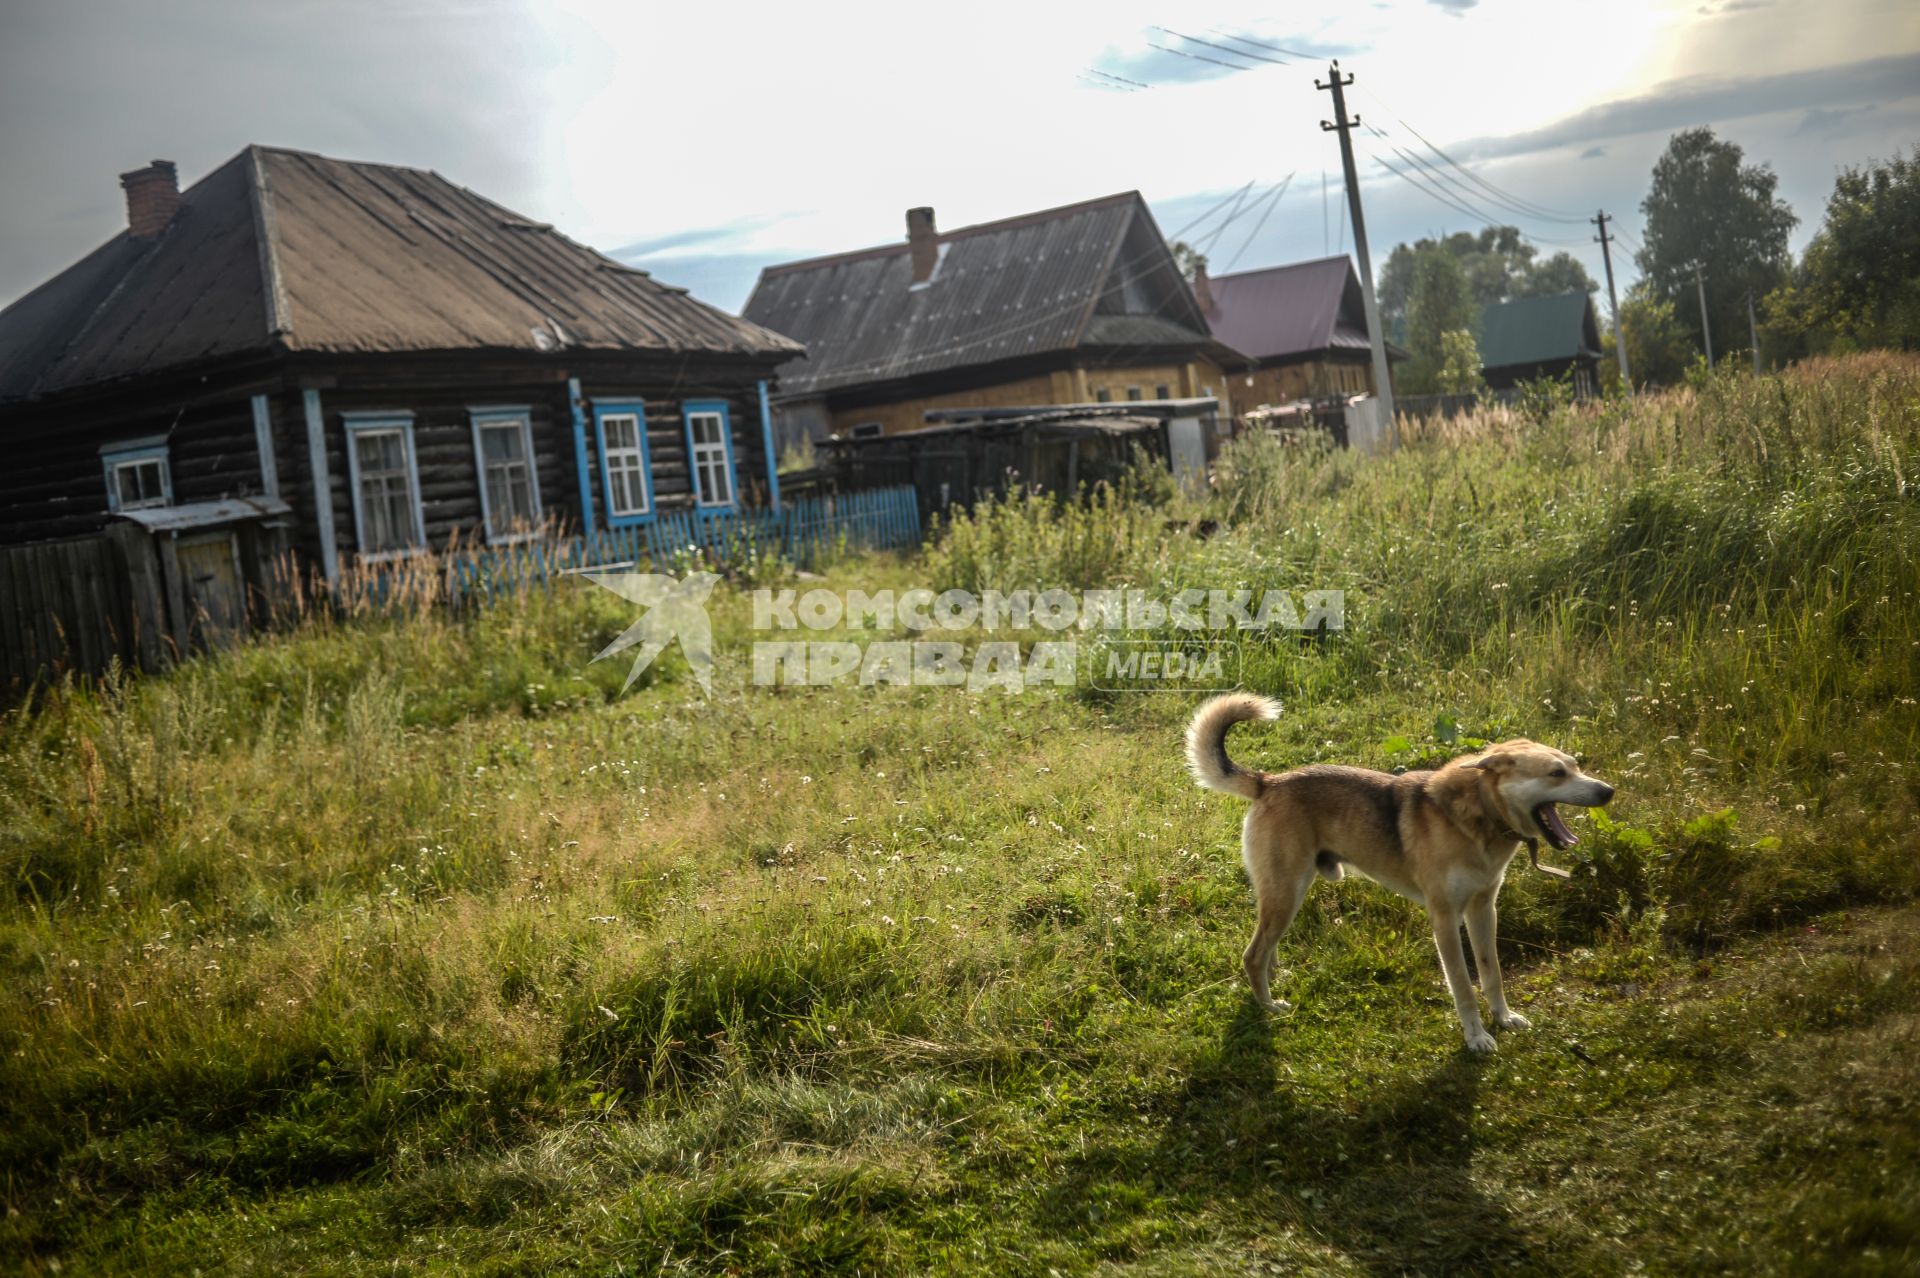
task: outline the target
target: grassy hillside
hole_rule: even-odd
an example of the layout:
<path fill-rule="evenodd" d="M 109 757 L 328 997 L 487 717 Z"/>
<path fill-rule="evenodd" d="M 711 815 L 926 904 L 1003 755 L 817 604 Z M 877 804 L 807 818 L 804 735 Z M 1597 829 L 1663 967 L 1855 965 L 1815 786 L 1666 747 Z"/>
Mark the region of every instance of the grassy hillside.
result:
<path fill-rule="evenodd" d="M 1282 721 L 1235 734 L 1235 757 L 1275 769 L 1316 760 L 1413 767 L 1483 739 L 1523 732 L 1575 752 L 1621 791 L 1606 819 L 1581 820 L 1568 884 L 1515 869 L 1502 904 L 1509 991 L 1538 1027 L 1467 1059 L 1419 910 L 1360 880 L 1319 886 L 1281 947 L 1289 1019 L 1257 1015 L 1237 976 L 1252 913 L 1236 848 L 1240 803 L 1194 790 L 1176 752 L 1191 697 L 1091 691 L 747 687 L 747 600 L 726 586 L 714 598 L 720 668 L 709 700 L 672 655 L 623 697 L 621 663 L 585 663 L 632 619 L 627 604 L 582 586 L 468 615 L 324 617 L 158 679 L 47 693 L 0 724 L 0 1133 L 8 1268 L 61 1272 L 1155 1273 L 1898 1273 L 1920 1267 L 1920 866 L 1915 763 L 1920 724 L 1920 360 L 1830 362 L 1532 421 L 1496 413 L 1432 428 L 1390 460 L 1335 456 L 1258 441 L 1234 448 L 1207 503 L 1183 506 L 1140 486 L 1070 510 L 1017 501 L 957 522 L 923 556 L 849 558 L 826 585 L 1345 589 L 1347 631 L 1324 639 L 1238 637 L 1243 683 L 1284 699 Z"/>

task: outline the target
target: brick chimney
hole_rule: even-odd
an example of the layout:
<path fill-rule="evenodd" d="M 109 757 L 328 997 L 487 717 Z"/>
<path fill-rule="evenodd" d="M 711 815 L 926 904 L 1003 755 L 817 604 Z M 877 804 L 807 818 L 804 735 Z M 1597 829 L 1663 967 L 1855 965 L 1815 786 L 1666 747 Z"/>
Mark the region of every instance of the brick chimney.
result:
<path fill-rule="evenodd" d="M 934 209 L 929 206 L 907 209 L 906 220 L 912 267 L 912 284 L 923 285 L 930 281 L 938 262 L 938 239 L 936 230 Z"/>
<path fill-rule="evenodd" d="M 1210 281 L 1205 263 L 1201 262 L 1196 264 L 1194 276 L 1191 283 L 1192 291 L 1198 306 L 1203 314 L 1209 313 L 1213 310 L 1214 304 Z"/>
<path fill-rule="evenodd" d="M 128 211 L 128 232 L 133 239 L 153 239 L 164 233 L 179 208 L 180 196 L 175 163 L 167 160 L 154 160 L 149 166 L 120 175 L 120 182 L 125 192 Z"/>

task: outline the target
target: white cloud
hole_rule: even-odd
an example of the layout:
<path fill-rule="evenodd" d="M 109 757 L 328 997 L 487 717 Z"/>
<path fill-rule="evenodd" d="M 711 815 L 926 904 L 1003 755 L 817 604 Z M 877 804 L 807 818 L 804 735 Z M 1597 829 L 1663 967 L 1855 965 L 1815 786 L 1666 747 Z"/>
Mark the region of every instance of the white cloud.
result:
<path fill-rule="evenodd" d="M 907 206 L 931 203 L 946 228 L 1138 187 L 1174 226 L 1218 193 L 1299 173 L 1240 267 L 1315 255 L 1338 240 L 1337 152 L 1318 122 L 1331 114 L 1322 61 L 1278 54 L 1233 72 L 1152 45 L 1212 56 L 1235 35 L 1316 55 L 1336 51 L 1356 82 L 1348 106 L 1413 150 L 1403 119 L 1440 144 L 1537 133 L 1601 104 L 1633 100 L 1680 76 L 1776 76 L 1920 50 L 1920 11 L 1907 0 L 1777 0 L 1770 4 L 1659 0 L 1595 9 L 1569 0 L 1483 0 L 1456 13 L 1424 0 L 1277 11 L 1249 0 L 1119 0 L 1063 6 L 992 0 L 961 10 L 862 0 L 842 5 L 638 5 L 610 0 L 415 0 L 409 7 L 296 0 L 265 8 L 224 0 L 189 0 L 160 9 L 131 0 L 103 0 L 113 13 L 46 0 L 19 0 L 0 53 L 0 125 L 17 179 L 0 187 L 0 300 L 17 294 L 114 233 L 122 218 L 114 175 L 156 156 L 177 159 L 189 180 L 252 140 L 430 167 L 589 243 L 635 253 L 662 277 L 737 307 L 758 263 L 897 240 Z M 1580 164 L 1574 155 L 1491 161 L 1484 173 L 1530 200 L 1570 209 L 1635 205 L 1662 137 L 1653 133 Z M 1788 187 L 1824 192 L 1835 164 L 1891 150 L 1884 135 L 1906 117 L 1886 106 L 1871 115 L 1809 120 L 1831 131 L 1782 144 L 1777 160 Z M 1463 223 L 1463 216 L 1386 176 L 1363 153 L 1372 226 L 1379 242 Z M 1220 235 L 1216 252 L 1231 258 L 1251 223 Z M 1095 67 L 1154 87 L 1096 86 Z M 156 66 L 173 79 L 163 94 L 136 71 Z M 1319 178 L 1323 168 L 1337 175 L 1323 220 Z M 1797 125 L 1817 103 L 1781 103 Z M 1532 227 L 1577 241 L 1582 227 Z M 1363 132 L 1362 152 L 1394 153 Z"/>

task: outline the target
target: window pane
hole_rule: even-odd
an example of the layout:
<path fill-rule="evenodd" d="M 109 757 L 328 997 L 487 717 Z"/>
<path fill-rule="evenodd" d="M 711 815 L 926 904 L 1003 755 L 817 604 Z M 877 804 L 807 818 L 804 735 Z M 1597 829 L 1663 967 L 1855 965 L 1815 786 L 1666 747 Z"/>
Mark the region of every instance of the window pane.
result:
<path fill-rule="evenodd" d="M 122 510 L 166 505 L 165 461 L 159 457 L 113 464 L 111 481 L 118 505 Z"/>
<path fill-rule="evenodd" d="M 489 532 L 495 534 L 504 532 L 511 528 L 515 521 L 517 513 L 512 508 L 510 502 L 510 487 L 504 468 L 489 465 L 486 477 L 489 523 Z"/>
<path fill-rule="evenodd" d="M 354 432 L 355 455 L 360 471 L 360 498 L 364 537 L 363 551 L 372 553 L 403 548 L 413 544 L 415 534 L 410 480 L 407 467 L 405 437 L 400 430 L 362 430 Z"/>
<path fill-rule="evenodd" d="M 695 483 L 697 500 L 704 505 L 731 505 L 733 498 L 727 466 L 727 448 L 725 418 L 721 413 L 699 412 L 688 415 L 688 432 L 693 446 L 690 460 Z"/>
<path fill-rule="evenodd" d="M 523 426 L 518 422 L 485 425 L 481 428 L 482 452 L 488 461 L 518 460 L 525 456 Z"/>
<path fill-rule="evenodd" d="M 609 507 L 611 514 L 622 516 L 647 513 L 641 421 L 637 413 L 605 414 L 601 419 Z"/>

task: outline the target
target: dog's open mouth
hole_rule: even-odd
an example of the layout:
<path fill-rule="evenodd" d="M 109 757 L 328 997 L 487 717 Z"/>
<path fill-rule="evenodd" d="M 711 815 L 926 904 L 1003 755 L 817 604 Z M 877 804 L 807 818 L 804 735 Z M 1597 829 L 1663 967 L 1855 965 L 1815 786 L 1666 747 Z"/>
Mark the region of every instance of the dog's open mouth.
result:
<path fill-rule="evenodd" d="M 1533 811 L 1534 818 L 1554 848 L 1564 850 L 1578 843 L 1579 839 L 1568 828 L 1559 814 L 1555 804 L 1550 802 L 1537 806 Z"/>

